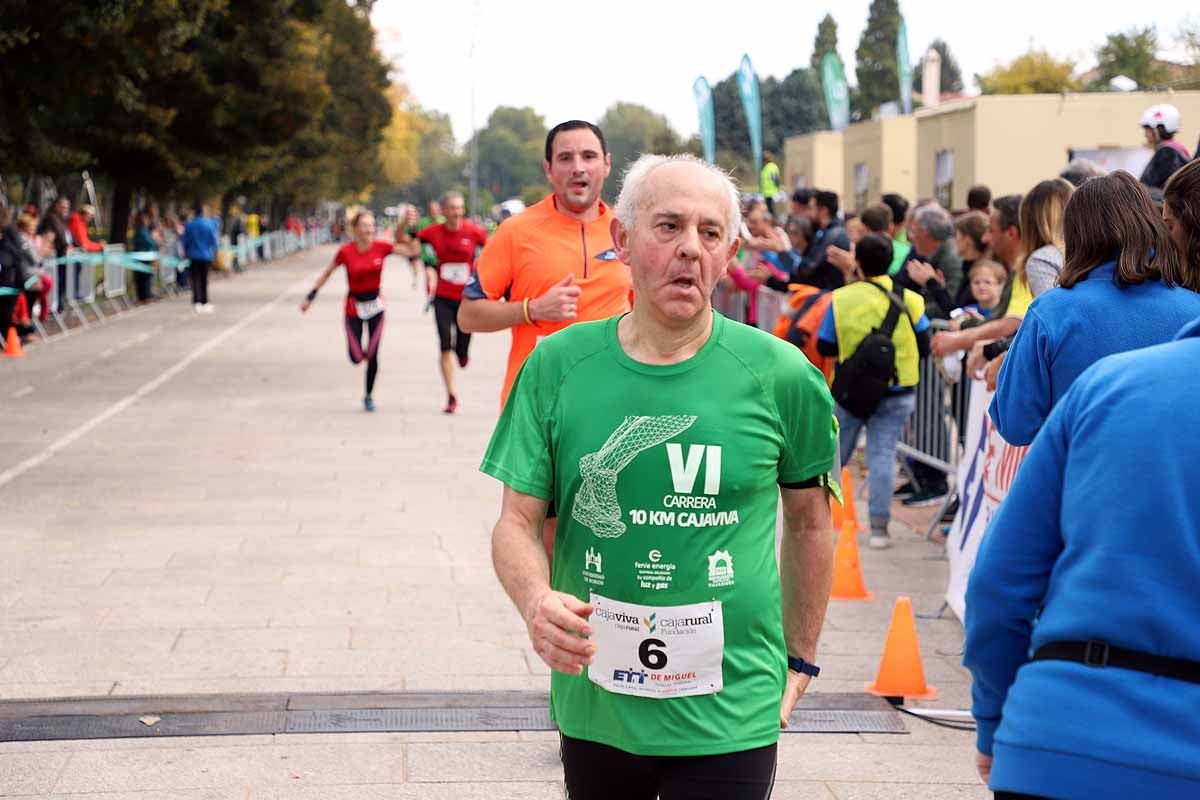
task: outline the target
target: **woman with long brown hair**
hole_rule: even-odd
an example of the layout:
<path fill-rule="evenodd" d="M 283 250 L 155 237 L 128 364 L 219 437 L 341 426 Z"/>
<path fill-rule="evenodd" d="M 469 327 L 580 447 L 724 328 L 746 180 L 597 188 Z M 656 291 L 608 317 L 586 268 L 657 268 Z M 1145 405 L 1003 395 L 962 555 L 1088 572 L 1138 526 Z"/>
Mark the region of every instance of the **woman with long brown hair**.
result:
<path fill-rule="evenodd" d="M 1169 341 L 1184 325 L 1200 317 L 1200 295 L 1185 287 L 1194 285 L 1196 267 L 1184 264 L 1174 241 L 1143 186 L 1128 173 L 1118 172 L 1086 181 L 1069 200 L 1062 220 L 1066 259 L 1058 280 L 1059 287 L 1043 293 L 1028 309 L 1000 372 L 989 414 L 1001 434 L 1011 445 L 1030 444 L 1052 409 L 1082 371 L 1102 357 Z"/>
<path fill-rule="evenodd" d="M 1073 186 L 1063 178 L 1053 178 L 1038 183 L 1022 200 L 1019 213 L 1022 250 L 1024 256 L 1018 261 L 1016 271 L 1019 279 L 1024 281 L 1032 297 L 1036 298 L 1055 285 L 1064 261 L 1063 223 L 1065 209 L 1074 190 Z"/>
<path fill-rule="evenodd" d="M 1182 260 L 1184 275 L 1179 283 L 1195 291 L 1200 291 L 1200 161 L 1192 161 L 1175 173 L 1164 187 L 1162 217 L 1177 246 Z"/>

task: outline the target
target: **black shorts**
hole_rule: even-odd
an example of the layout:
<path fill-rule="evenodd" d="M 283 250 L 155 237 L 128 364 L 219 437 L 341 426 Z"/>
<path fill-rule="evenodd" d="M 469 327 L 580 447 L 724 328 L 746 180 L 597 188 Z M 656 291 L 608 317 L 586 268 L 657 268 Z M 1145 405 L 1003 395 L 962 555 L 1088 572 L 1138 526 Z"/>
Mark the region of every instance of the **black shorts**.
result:
<path fill-rule="evenodd" d="M 461 335 L 457 329 L 457 314 L 461 302 L 443 297 L 435 297 L 433 301 L 433 307 L 440 348 L 440 352 L 450 352 L 455 350 L 456 341 Z"/>
<path fill-rule="evenodd" d="M 607 745 L 562 735 L 560 747 L 568 798 L 572 800 L 656 800 L 767 800 L 772 792 L 777 758 L 777 745 L 724 754 L 705 756 L 638 756 Z"/>

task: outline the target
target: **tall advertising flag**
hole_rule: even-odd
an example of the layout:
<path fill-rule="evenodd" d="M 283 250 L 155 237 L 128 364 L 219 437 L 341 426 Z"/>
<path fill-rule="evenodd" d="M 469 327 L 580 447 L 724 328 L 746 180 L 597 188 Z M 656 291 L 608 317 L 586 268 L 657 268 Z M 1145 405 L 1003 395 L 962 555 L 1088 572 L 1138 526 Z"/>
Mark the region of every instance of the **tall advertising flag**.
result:
<path fill-rule="evenodd" d="M 737 82 L 749 131 L 750 142 L 755 164 L 755 175 L 762 170 L 762 126 L 759 82 L 748 55 L 744 55 L 737 73 Z"/>
<path fill-rule="evenodd" d="M 911 63 L 909 54 L 906 22 L 901 17 L 897 35 L 896 50 L 897 54 L 901 110 L 903 114 L 912 114 L 912 86 L 913 80 Z"/>
<path fill-rule="evenodd" d="M 710 85 L 704 77 L 698 77 L 692 86 L 699 115 L 700 133 L 705 161 L 715 164 L 716 139 L 715 126 L 715 118 L 712 93 Z"/>
<path fill-rule="evenodd" d="M 849 92 L 841 60 L 836 53 L 830 52 L 824 55 L 821 66 L 821 81 L 827 106 L 831 128 L 836 131 L 841 131 L 848 127 L 850 115 Z"/>

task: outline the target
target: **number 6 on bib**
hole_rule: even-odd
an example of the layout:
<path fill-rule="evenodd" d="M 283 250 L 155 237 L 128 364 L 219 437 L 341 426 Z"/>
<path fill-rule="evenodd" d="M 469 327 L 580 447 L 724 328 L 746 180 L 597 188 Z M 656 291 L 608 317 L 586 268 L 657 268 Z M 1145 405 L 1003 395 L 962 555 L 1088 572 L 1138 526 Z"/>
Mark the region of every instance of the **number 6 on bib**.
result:
<path fill-rule="evenodd" d="M 649 606 L 620 602 L 592 593 L 590 601 L 594 609 L 590 619 L 593 630 L 591 640 L 597 649 L 587 673 L 591 681 L 610 692 L 660 699 L 712 694 L 723 689 L 723 660 L 724 638 L 722 603 L 715 601 L 681 606 Z"/>

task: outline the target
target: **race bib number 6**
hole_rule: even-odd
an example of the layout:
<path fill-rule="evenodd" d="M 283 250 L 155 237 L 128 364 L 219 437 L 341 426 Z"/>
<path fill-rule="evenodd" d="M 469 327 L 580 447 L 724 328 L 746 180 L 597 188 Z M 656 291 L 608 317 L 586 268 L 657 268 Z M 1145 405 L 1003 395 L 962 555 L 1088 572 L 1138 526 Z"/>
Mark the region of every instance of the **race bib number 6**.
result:
<path fill-rule="evenodd" d="M 714 694 L 723 688 L 723 664 L 724 636 L 722 604 L 716 601 L 681 606 L 650 606 L 620 602 L 592 593 L 590 599 L 594 609 L 590 619 L 593 631 L 591 640 L 597 649 L 587 673 L 591 681 L 610 692 L 659 699 Z"/>

